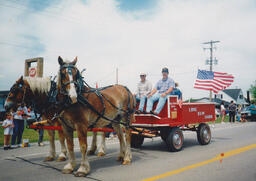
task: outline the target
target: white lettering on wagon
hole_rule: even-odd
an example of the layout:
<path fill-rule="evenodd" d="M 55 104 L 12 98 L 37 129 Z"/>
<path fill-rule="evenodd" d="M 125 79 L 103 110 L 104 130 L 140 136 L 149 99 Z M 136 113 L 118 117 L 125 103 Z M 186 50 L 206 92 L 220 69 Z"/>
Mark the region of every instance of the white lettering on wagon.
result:
<path fill-rule="evenodd" d="M 197 108 L 195 107 L 191 107 L 190 109 L 189 107 L 189 112 L 197 112 Z"/>
<path fill-rule="evenodd" d="M 198 116 L 203 116 L 205 113 L 206 112 L 198 112 Z"/>
<path fill-rule="evenodd" d="M 206 114 L 205 119 L 212 119 L 213 117 L 213 115 L 207 115 Z"/>

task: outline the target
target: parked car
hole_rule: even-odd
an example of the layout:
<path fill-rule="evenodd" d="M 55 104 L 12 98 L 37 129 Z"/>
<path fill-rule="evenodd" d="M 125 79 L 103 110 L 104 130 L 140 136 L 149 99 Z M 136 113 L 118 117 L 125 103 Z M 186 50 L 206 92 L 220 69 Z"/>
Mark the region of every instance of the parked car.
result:
<path fill-rule="evenodd" d="M 256 121 L 256 114 L 253 114 L 253 111 L 250 106 L 248 107 L 246 107 L 242 109 L 240 115 L 241 113 L 241 118 L 243 118 L 249 121 Z"/>

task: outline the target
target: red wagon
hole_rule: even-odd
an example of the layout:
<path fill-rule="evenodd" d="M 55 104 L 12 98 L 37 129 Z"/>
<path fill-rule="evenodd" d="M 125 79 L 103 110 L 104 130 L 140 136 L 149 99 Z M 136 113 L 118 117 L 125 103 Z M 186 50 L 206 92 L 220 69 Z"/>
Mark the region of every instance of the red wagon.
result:
<path fill-rule="evenodd" d="M 169 96 L 166 103 L 159 116 L 157 116 L 150 114 L 135 114 L 136 121 L 131 124 L 136 130 L 132 132 L 132 142 L 131 140 L 132 147 L 138 148 L 143 144 L 144 138 L 148 137 L 149 138 L 160 136 L 166 143 L 170 151 L 179 151 L 182 149 L 184 138 L 182 131 L 197 131 L 197 138 L 200 144 L 205 145 L 211 142 L 211 132 L 210 128 L 206 122 L 215 121 L 215 105 L 212 103 L 187 103 L 179 104 L 177 96 Z M 152 107 L 155 108 L 156 104 Z"/>

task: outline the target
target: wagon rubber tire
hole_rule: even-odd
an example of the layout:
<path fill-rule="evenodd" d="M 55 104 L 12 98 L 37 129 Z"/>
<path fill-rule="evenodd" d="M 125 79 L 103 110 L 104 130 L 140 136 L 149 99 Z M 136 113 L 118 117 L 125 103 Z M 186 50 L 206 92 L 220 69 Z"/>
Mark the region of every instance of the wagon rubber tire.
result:
<path fill-rule="evenodd" d="M 198 142 L 202 145 L 206 145 L 210 143 L 211 139 L 211 131 L 209 125 L 204 123 L 201 123 L 198 128 L 197 132 L 197 136 Z"/>
<path fill-rule="evenodd" d="M 166 143 L 168 147 L 168 150 L 172 152 L 177 152 L 181 150 L 182 150 L 182 148 L 184 140 L 183 132 L 177 127 L 173 127 L 175 128 L 172 128 L 166 140 Z"/>
<path fill-rule="evenodd" d="M 167 128 L 163 128 L 160 130 L 160 134 L 161 138 L 165 143 L 166 141 L 168 136 L 171 130 L 171 128 L 169 127 Z"/>
<path fill-rule="evenodd" d="M 140 148 L 144 141 L 144 137 L 142 135 L 138 135 L 132 134 L 131 137 L 131 147 L 134 148 Z"/>

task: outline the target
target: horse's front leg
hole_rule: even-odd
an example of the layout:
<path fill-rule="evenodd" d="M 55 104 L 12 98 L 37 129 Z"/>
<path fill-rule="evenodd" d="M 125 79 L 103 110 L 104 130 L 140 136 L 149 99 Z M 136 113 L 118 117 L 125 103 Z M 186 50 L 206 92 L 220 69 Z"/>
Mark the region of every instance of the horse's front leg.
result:
<path fill-rule="evenodd" d="M 129 128 L 125 128 L 125 137 L 126 139 L 125 152 L 124 160 L 122 164 L 125 165 L 127 165 L 131 164 L 132 157 L 131 150 L 131 129 Z"/>
<path fill-rule="evenodd" d="M 103 132 L 101 136 L 101 142 L 99 150 L 97 156 L 100 157 L 105 156 L 106 152 L 105 136 L 105 132 Z"/>
<path fill-rule="evenodd" d="M 49 137 L 50 146 L 49 155 L 43 160 L 46 161 L 52 161 L 54 160 L 56 156 L 55 145 L 55 134 L 54 130 L 47 130 Z"/>
<path fill-rule="evenodd" d="M 131 164 L 132 159 L 131 146 L 131 129 L 129 127 L 125 127 L 125 136 L 126 140 L 125 155 L 124 160 L 122 164 L 125 165 Z M 135 119 L 134 114 L 129 115 L 127 118 L 126 116 L 126 120 L 128 124 L 129 125 L 131 125 L 129 124 L 135 121 Z"/>
<path fill-rule="evenodd" d="M 93 132 L 93 135 L 91 147 L 89 151 L 88 150 L 88 155 L 94 155 L 97 148 L 97 132 Z"/>
<path fill-rule="evenodd" d="M 122 161 L 124 160 L 125 152 L 125 148 L 124 135 L 122 130 L 121 129 L 120 125 L 118 124 L 112 124 L 113 127 L 118 137 L 120 144 L 120 151 L 119 155 L 117 159 L 117 161 Z"/>
<path fill-rule="evenodd" d="M 75 174 L 75 176 L 79 177 L 83 177 L 87 175 L 90 171 L 90 167 L 88 159 L 87 154 L 86 155 L 88 145 L 87 144 L 87 126 L 80 124 L 75 126 L 77 127 L 76 128 L 79 141 L 80 146 L 80 150 L 82 155 L 81 163 L 79 168 Z"/>
<path fill-rule="evenodd" d="M 73 132 L 73 129 L 69 128 L 64 126 L 64 124 L 62 125 L 63 129 L 63 132 L 67 142 L 68 151 L 69 155 L 69 161 L 64 167 L 62 171 L 62 173 L 67 174 L 71 174 L 76 166 L 75 156 L 74 151 Z"/>
<path fill-rule="evenodd" d="M 65 161 L 67 158 L 67 151 L 65 143 L 65 137 L 63 131 L 64 130 L 58 130 L 59 139 L 61 147 L 61 152 L 58 157 L 57 161 Z M 58 126 L 61 124 L 57 124 Z"/>

